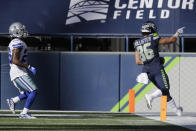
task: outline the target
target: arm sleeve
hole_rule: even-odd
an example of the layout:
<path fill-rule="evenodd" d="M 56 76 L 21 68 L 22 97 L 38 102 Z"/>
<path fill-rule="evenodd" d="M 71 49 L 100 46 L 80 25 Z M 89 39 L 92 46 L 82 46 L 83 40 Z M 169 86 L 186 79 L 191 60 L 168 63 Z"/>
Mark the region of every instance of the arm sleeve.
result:
<path fill-rule="evenodd" d="M 153 36 L 153 41 L 154 39 L 156 43 L 159 43 L 159 41 L 161 38 L 158 33 L 154 33 Z"/>

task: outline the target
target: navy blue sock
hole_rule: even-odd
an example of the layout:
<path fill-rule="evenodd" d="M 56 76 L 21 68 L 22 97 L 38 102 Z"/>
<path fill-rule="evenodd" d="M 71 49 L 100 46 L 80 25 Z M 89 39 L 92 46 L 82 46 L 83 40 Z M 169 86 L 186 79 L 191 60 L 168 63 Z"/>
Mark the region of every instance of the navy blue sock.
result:
<path fill-rule="evenodd" d="M 18 96 L 20 100 L 26 99 L 29 95 L 29 93 L 30 92 L 26 91 L 22 94 L 21 94 Z"/>
<path fill-rule="evenodd" d="M 28 109 L 30 109 L 30 108 L 34 101 L 37 94 L 37 90 L 33 90 L 35 91 L 30 92 L 29 96 L 28 96 L 24 107 Z"/>

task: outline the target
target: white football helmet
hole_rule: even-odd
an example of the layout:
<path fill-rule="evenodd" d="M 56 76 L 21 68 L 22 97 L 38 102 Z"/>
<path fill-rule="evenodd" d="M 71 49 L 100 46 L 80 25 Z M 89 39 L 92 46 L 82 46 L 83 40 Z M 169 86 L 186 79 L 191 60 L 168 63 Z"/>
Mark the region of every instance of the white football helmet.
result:
<path fill-rule="evenodd" d="M 9 28 L 9 33 L 11 37 L 18 37 L 16 38 L 27 37 L 28 35 L 28 33 L 25 27 L 25 25 L 24 25 L 19 22 L 15 22 L 11 24 Z"/>

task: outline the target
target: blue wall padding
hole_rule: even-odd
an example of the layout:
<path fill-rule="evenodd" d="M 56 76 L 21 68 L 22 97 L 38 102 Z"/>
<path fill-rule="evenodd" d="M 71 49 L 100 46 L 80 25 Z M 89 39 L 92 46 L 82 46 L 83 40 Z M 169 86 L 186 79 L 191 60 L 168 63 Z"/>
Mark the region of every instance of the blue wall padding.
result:
<path fill-rule="evenodd" d="M 140 66 L 136 65 L 135 60 L 135 59 L 134 55 L 126 54 L 121 54 L 120 65 L 121 66 L 120 71 L 121 69 L 120 78 L 120 99 L 121 99 L 130 91 L 128 90 L 132 88 L 137 84 L 136 79 L 137 75 L 142 72 L 142 66 Z"/>
<path fill-rule="evenodd" d="M 18 94 L 18 91 L 11 82 L 10 80 L 9 71 L 8 56 L 8 54 L 6 53 L 1 53 L 1 109 L 8 109 L 7 102 L 6 104 L 6 99 L 16 95 Z"/>
<path fill-rule="evenodd" d="M 30 73 L 38 88 L 38 94 L 34 104 L 33 103 L 32 109 L 43 110 L 66 110 L 89 111 L 110 111 L 114 106 L 119 101 L 126 95 L 129 89 L 133 88 L 136 84 L 136 77 L 142 70 L 142 66 L 137 66 L 135 63 L 135 59 L 133 54 L 129 53 L 64 53 L 56 52 L 52 53 L 44 52 L 30 52 L 28 57 L 30 65 L 36 67 L 38 75 L 34 76 Z M 1 92 L 1 109 L 8 109 L 6 102 L 6 98 L 9 98 L 18 95 L 19 93 L 12 83 L 10 82 L 9 71 L 8 56 L 7 52 L 2 52 L 0 57 L 1 69 Z M 24 105 L 24 101 L 23 103 L 17 104 L 17 109 L 22 109 Z M 124 107 L 120 108 L 124 110 Z"/>
<path fill-rule="evenodd" d="M 28 60 L 29 58 L 29 63 L 37 69 L 37 74 L 36 76 L 32 76 L 30 72 L 30 74 L 35 82 L 38 88 L 38 94 L 34 104 L 33 103 L 32 109 L 51 109 L 49 110 L 55 109 L 59 109 L 59 83 L 60 75 L 59 77 L 60 54 L 58 53 L 50 53 L 46 52 L 48 53 L 29 53 Z M 6 65 L 2 71 L 1 72 L 2 77 L 1 78 L 1 109 L 8 109 L 8 107 L 6 103 L 6 98 L 9 98 L 18 95 L 19 93 L 18 91 L 10 81 L 9 72 L 8 57 L 7 53 L 1 53 L 1 65 Z M 24 105 L 24 102 L 17 104 L 17 109 L 22 109 Z"/>
<path fill-rule="evenodd" d="M 2 78 L 1 80 L 3 73 L 4 68 L 5 69 L 1 63 L 1 52 L 0 54 L 0 66 L 1 64 L 0 69 L 0 74 L 1 72 L 0 77 L 0 88 L 2 87 L 1 82 L 2 84 Z M 1 89 L 0 90 L 0 103 L 1 101 Z M 1 108 L 1 103 L 0 105 L 0 110 Z"/>
<path fill-rule="evenodd" d="M 61 109 L 68 110 L 81 110 L 102 111 L 109 111 L 114 104 L 118 102 L 119 98 L 119 54 L 87 54 L 63 53 L 61 59 L 61 88 L 60 101 Z"/>

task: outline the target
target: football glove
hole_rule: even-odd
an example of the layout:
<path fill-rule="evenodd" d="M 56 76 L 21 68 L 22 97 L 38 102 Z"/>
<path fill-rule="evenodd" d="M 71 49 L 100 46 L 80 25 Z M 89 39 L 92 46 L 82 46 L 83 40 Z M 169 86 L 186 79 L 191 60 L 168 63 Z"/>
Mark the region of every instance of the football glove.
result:
<path fill-rule="evenodd" d="M 178 37 L 180 34 L 183 34 L 184 30 L 185 27 L 181 27 L 183 28 L 179 28 L 176 32 L 174 36 Z"/>
<path fill-rule="evenodd" d="M 36 75 L 36 68 L 33 67 L 29 65 L 28 69 L 34 74 L 32 75 Z"/>

